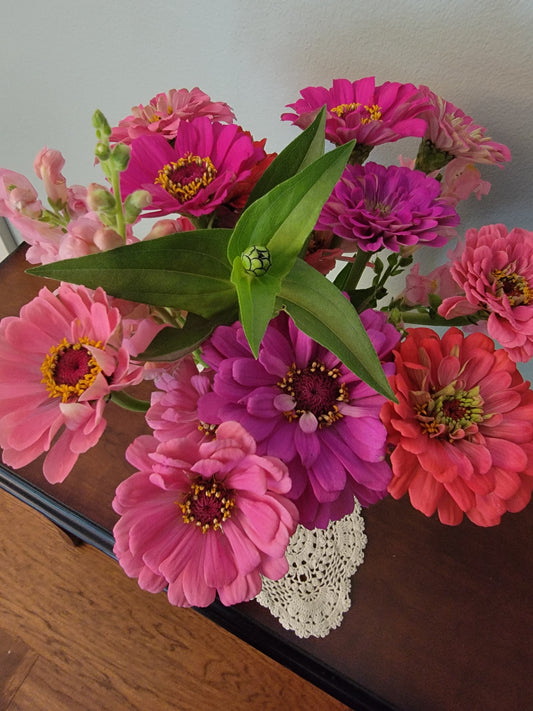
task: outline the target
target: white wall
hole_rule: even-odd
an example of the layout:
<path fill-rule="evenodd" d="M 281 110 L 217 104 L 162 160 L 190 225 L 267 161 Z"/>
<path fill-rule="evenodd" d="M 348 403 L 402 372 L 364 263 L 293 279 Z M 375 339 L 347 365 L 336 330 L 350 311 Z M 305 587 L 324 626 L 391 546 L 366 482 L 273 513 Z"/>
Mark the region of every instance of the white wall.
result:
<path fill-rule="evenodd" d="M 90 116 L 98 106 L 113 124 L 129 113 L 132 105 L 146 102 L 159 91 L 197 85 L 217 100 L 225 100 L 234 108 L 240 123 L 258 138 L 267 137 L 270 150 L 280 150 L 299 130 L 278 119 L 286 104 L 297 99 L 300 89 L 309 85 L 330 85 L 333 78 L 375 75 L 379 83 L 387 80 L 426 84 L 475 118 L 495 141 L 509 144 L 514 160 L 503 170 L 487 166 L 482 176 L 492 182 L 492 193 L 480 202 L 473 200 L 463 212 L 465 224 L 475 226 L 492 222 L 533 229 L 531 175 L 533 160 L 531 133 L 533 110 L 533 2 L 529 0 L 365 0 L 286 0 L 279 2 L 264 0 L 127 0 L 108 1 L 50 0 L 46 3 L 18 0 L 10 6 L 1 31 L 0 54 L 1 62 L 0 165 L 32 176 L 32 160 L 43 145 L 61 150 L 67 159 L 65 173 L 70 183 L 87 183 L 102 177 L 92 165 L 93 135 Z M 390 160 L 399 152 L 409 153 L 409 143 L 395 145 Z"/>

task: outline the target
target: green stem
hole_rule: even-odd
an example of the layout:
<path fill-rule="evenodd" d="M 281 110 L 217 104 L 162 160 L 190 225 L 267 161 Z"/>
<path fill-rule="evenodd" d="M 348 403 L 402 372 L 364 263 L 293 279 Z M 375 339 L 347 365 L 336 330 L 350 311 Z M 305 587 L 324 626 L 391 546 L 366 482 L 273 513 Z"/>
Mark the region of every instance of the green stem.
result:
<path fill-rule="evenodd" d="M 358 251 L 344 285 L 344 290 L 348 292 L 355 290 L 362 274 L 369 260 L 369 255 L 364 250 L 358 250 Z"/>
<path fill-rule="evenodd" d="M 113 165 L 111 179 L 113 192 L 116 202 L 115 221 L 116 219 L 116 231 L 123 239 L 125 243 L 126 240 L 126 228 L 120 186 L 120 173 Z"/>
<path fill-rule="evenodd" d="M 139 412 L 146 412 L 150 406 L 150 402 L 136 398 L 128 394 L 124 391 L 116 391 L 111 394 L 111 401 L 124 409 Z"/>
<path fill-rule="evenodd" d="M 476 323 L 482 318 L 481 314 L 474 314 L 470 316 L 465 316 L 448 319 L 438 315 L 431 315 L 426 312 L 412 311 L 401 312 L 401 321 L 405 323 L 410 323 L 419 325 L 434 326 L 441 326 L 445 327 L 471 325 Z"/>

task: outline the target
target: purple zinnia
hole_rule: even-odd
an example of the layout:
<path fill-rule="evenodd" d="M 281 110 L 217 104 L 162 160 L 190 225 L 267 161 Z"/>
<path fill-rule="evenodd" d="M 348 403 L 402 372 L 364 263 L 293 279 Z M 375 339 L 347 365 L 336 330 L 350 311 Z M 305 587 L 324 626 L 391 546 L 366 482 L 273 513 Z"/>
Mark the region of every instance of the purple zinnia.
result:
<path fill-rule="evenodd" d="M 460 218 L 452 205 L 445 199 L 440 197 L 440 182 L 422 172 L 404 167 L 391 166 L 387 167 L 371 162 L 364 165 L 348 165 L 328 200 L 324 206 L 316 226 L 320 230 L 331 230 L 338 236 L 356 244 L 363 251 L 375 252 L 384 247 L 397 252 L 402 247 L 423 243 L 429 246 L 441 247 L 455 234 L 454 226 L 458 224 Z"/>
<path fill-rule="evenodd" d="M 218 327 L 209 341 L 204 345 L 202 357 L 215 372 L 213 391 L 202 396 L 198 403 L 199 419 L 215 423 L 231 420 L 239 421 L 256 440 L 258 454 L 277 456 L 288 465 L 293 485 L 288 495 L 298 506 L 301 523 L 308 528 L 326 528 L 330 520 L 337 520 L 354 510 L 354 496 L 365 507 L 385 497 L 391 471 L 385 459 L 386 434 L 378 416 L 385 400 L 344 365 L 339 358 L 307 336 L 283 312 L 269 324 L 261 345 L 258 360 L 254 359 L 240 323 Z M 387 359 L 399 340 L 399 334 L 382 313 L 367 309 L 360 317 L 381 360 Z M 384 366 L 386 374 L 393 374 L 393 365 L 388 361 Z"/>

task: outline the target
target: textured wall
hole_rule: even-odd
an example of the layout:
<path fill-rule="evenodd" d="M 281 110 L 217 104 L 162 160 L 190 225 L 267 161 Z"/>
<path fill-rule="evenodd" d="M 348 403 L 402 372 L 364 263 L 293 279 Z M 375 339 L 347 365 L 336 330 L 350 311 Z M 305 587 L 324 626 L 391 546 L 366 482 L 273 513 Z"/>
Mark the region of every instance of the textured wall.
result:
<path fill-rule="evenodd" d="M 533 112 L 533 3 L 529 0 L 425 0 L 376 0 L 367 3 L 356 0 L 286 0 L 282 2 L 247 0 L 198 0 L 194 3 L 181 0 L 55 1 L 40 4 L 18 0 L 2 27 L 1 64 L 0 165 L 31 175 L 33 158 L 43 145 L 61 150 L 67 158 L 65 173 L 70 183 L 102 180 L 99 171 L 92 167 L 93 134 L 90 115 L 97 106 L 114 122 L 126 115 L 133 104 L 146 103 L 157 91 L 198 85 L 216 100 L 225 100 L 235 109 L 240 123 L 258 138 L 266 136 L 270 150 L 279 150 L 299 131 L 278 118 L 285 104 L 297 99 L 300 88 L 309 85 L 330 85 L 332 78 L 376 75 L 379 83 L 388 80 L 424 83 L 471 114 L 477 122 L 488 127 L 488 135 L 512 148 L 513 162 L 503 170 L 490 167 L 482 175 L 494 184 L 490 195 L 463 208 L 465 223 L 477 226 L 493 221 L 533 229 L 530 176 L 533 163 L 530 129 Z M 410 144 L 404 141 L 385 154 L 392 162 L 398 153 L 410 154 Z"/>

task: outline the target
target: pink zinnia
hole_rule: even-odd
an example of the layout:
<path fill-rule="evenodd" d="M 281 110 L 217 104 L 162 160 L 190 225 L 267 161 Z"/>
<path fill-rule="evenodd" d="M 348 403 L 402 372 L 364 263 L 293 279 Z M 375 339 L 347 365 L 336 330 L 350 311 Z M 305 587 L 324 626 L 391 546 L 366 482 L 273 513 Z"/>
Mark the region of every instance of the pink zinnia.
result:
<path fill-rule="evenodd" d="M 145 349 L 159 329 L 151 319 L 133 321 L 122 318 L 119 308 L 112 306 L 108 297 L 101 289 L 92 292 L 85 288 L 62 284 L 54 294 L 44 287 L 37 297 L 23 307 L 19 317 L 5 317 L 0 324 L 0 445 L 3 450 L 3 461 L 16 469 L 24 466 L 46 451 L 43 468 L 44 476 L 52 483 L 61 482 L 69 474 L 79 455 L 95 445 L 106 426 L 103 414 L 106 401 L 111 393 L 142 381 L 143 366 L 133 364 L 129 358 Z"/>
<path fill-rule="evenodd" d="M 217 594 L 225 606 L 253 599 L 261 590 L 261 575 L 276 580 L 285 575 L 288 569 L 285 551 L 297 524 L 297 511 L 285 495 L 291 485 L 287 468 L 279 459 L 257 455 L 254 439 L 236 422 L 227 422 L 219 426 L 215 440 L 200 444 L 187 437 L 158 443 L 155 438 L 147 436 L 137 438 L 127 451 L 128 461 L 139 470 L 118 486 L 112 506 L 121 517 L 114 528 L 115 544 L 114 552 L 127 575 L 137 578 L 141 588 L 156 593 L 168 586 L 168 599 L 173 605 L 206 607 L 213 602 Z"/>
<path fill-rule="evenodd" d="M 441 339 L 432 329 L 421 328 L 408 330 L 408 336 L 395 353 L 396 374 L 389 379 L 399 403 L 386 402 L 381 413 L 392 448 L 391 461 L 393 477 L 388 490 L 395 499 L 408 493 L 413 506 L 429 517 L 437 510 L 440 522 L 451 525 L 459 524 L 465 515 L 478 526 L 492 526 L 498 524 L 504 511 L 521 511 L 530 500 L 533 486 L 533 394 L 504 350 L 497 350 L 489 337 L 479 333 L 464 336 L 459 329 L 450 328 Z"/>
<path fill-rule="evenodd" d="M 132 108 L 132 114 L 119 122 L 118 126 L 112 128 L 111 141 L 129 144 L 135 139 L 143 135 L 150 135 L 158 133 L 170 141 L 174 139 L 182 122 L 192 120 L 200 116 L 208 117 L 212 121 L 232 123 L 235 117 L 230 107 L 225 102 L 213 102 L 207 94 L 196 87 L 189 91 L 184 88 L 178 90 L 172 89 L 167 93 L 160 93 L 153 97 L 147 105 L 140 105 Z"/>
<path fill-rule="evenodd" d="M 402 247 L 420 244 L 437 247 L 446 243 L 455 233 L 454 226 L 458 224 L 460 219 L 454 208 L 444 199 L 440 197 L 440 185 L 438 181 L 417 170 L 412 170 L 406 167 L 391 166 L 387 167 L 371 162 L 364 165 L 347 165 L 341 177 L 323 208 L 315 228 L 321 230 L 331 230 L 338 236 L 352 243 L 364 251 L 374 252 L 385 247 L 397 252 Z"/>
<path fill-rule="evenodd" d="M 488 164 L 497 164 L 511 160 L 510 150 L 503 144 L 497 143 L 485 135 L 486 129 L 474 123 L 473 119 L 453 104 L 445 100 L 433 92 L 426 86 L 419 87 L 433 107 L 422 115 L 427 122 L 427 131 L 423 134 L 425 140 L 430 142 L 431 146 L 447 156 L 447 160 L 458 158 L 475 163 Z"/>
<path fill-rule="evenodd" d="M 330 520 L 337 520 L 354 510 L 354 496 L 366 507 L 384 497 L 391 474 L 385 458 L 385 431 L 379 420 L 379 411 L 384 399 L 346 367 L 339 358 L 297 329 L 283 311 L 268 327 L 260 347 L 258 360 L 253 357 L 241 325 L 220 326 L 203 346 L 202 357 L 215 372 L 213 391 L 199 398 L 198 409 L 200 420 L 216 424 L 228 420 L 238 420 L 257 441 L 259 453 L 279 457 L 288 464 L 292 482 L 289 496 L 298 506 L 301 524 L 309 528 L 326 528 Z M 386 360 L 400 336 L 383 314 L 369 310 L 360 316 L 381 361 Z M 385 373 L 391 373 L 392 363 L 384 363 Z"/>
<path fill-rule="evenodd" d="M 516 227 L 510 231 L 501 223 L 468 230 L 465 235 L 465 241 L 450 268 L 451 273 L 460 288 L 464 290 L 464 295 L 451 297 L 444 300 L 438 310 L 446 319 L 475 313 L 480 310 L 488 312 L 487 330 L 489 335 L 500 343 L 514 361 L 528 362 L 533 356 L 533 233 Z"/>
<path fill-rule="evenodd" d="M 388 82 L 376 87 L 374 77 L 368 77 L 352 82 L 346 79 L 335 79 L 330 90 L 323 87 L 308 87 L 300 91 L 302 98 L 292 104 L 286 105 L 296 113 L 285 113 L 280 117 L 304 129 L 310 125 L 323 105 L 327 107 L 326 138 L 338 146 L 353 139 L 367 147 L 395 141 L 406 136 L 423 136 L 426 129 L 426 121 L 420 117 L 421 112 L 430 110 L 430 102 L 415 85 L 392 82 Z"/>
<path fill-rule="evenodd" d="M 121 189 L 124 196 L 140 189 L 147 190 L 153 198 L 149 210 L 152 216 L 160 216 L 172 213 L 199 216 L 212 213 L 215 209 L 231 199 L 231 195 L 237 183 L 248 179 L 257 163 L 265 158 L 265 152 L 252 138 L 236 125 L 225 125 L 202 117 L 182 124 L 173 146 L 160 135 L 142 136 L 132 142 L 130 160 L 127 168 L 121 175 Z"/>

